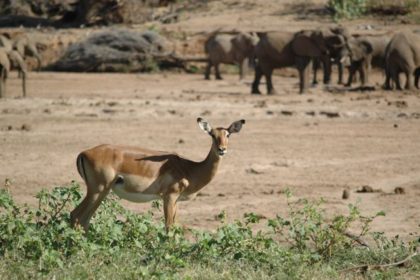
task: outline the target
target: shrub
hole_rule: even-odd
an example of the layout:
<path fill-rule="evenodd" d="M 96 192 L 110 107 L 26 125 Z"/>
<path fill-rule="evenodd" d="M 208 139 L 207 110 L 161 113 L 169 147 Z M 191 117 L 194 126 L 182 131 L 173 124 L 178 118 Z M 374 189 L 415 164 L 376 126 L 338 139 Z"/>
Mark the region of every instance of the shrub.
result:
<path fill-rule="evenodd" d="M 0 275 L 6 279 L 39 278 L 79 279 L 84 278 L 207 278 L 257 278 L 261 279 L 280 278 L 336 278 L 350 268 L 350 273 L 359 265 L 372 265 L 396 262 L 412 254 L 418 245 L 418 240 L 408 243 L 403 242 L 397 238 L 389 239 L 382 233 L 371 232 L 369 225 L 380 213 L 372 217 L 364 217 L 355 205 L 350 206 L 348 215 L 337 215 L 330 219 L 326 218 L 322 205 L 322 200 L 314 202 L 303 200 L 296 204 L 288 203 L 290 212 L 287 218 L 278 216 L 268 220 L 267 226 L 257 231 L 254 226 L 263 222 L 262 217 L 254 213 L 246 213 L 243 219 L 230 223 L 225 223 L 226 213 L 220 213 L 221 224 L 215 231 L 187 230 L 178 226 L 166 233 L 163 221 L 156 221 L 154 214 L 161 204 L 153 201 L 151 210 L 144 214 L 135 214 L 123 208 L 116 197 L 111 195 L 102 203 L 92 221 L 89 232 L 85 234 L 82 229 L 69 227 L 69 211 L 82 199 L 78 184 L 73 183 L 69 186 L 41 192 L 37 195 L 38 207 L 18 206 L 7 191 L 0 189 Z M 391 278 L 403 273 L 413 275 L 420 270 L 420 261 L 417 257 L 412 268 L 402 269 L 391 268 L 383 271 L 368 271 L 371 275 Z M 357 239 L 372 236 L 375 243 L 368 248 L 361 246 Z M 350 227 L 360 231 L 354 236 L 347 234 Z"/>
<path fill-rule="evenodd" d="M 342 18 L 353 18 L 361 16 L 366 10 L 366 0 L 329 0 L 328 3 L 328 7 L 333 10 L 334 14 L 335 19 Z"/>

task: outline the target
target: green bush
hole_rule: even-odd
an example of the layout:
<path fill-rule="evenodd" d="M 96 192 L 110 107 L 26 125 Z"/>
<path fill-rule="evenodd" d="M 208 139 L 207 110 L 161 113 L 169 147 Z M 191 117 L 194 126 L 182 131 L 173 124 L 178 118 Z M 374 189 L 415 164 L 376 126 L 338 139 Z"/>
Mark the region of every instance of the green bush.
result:
<path fill-rule="evenodd" d="M 328 7 L 333 10 L 334 14 L 335 19 L 344 18 L 353 18 L 358 17 L 365 13 L 366 9 L 366 0 L 329 0 L 328 3 Z"/>
<path fill-rule="evenodd" d="M 327 7 L 333 11 L 335 21 L 342 18 L 349 19 L 356 18 L 366 14 L 394 15 L 404 15 L 412 13 L 416 13 L 420 8 L 420 0 L 403 0 L 399 1 L 391 0 L 329 0 L 327 6 Z"/>
<path fill-rule="evenodd" d="M 380 213 L 372 217 L 363 217 L 356 206 L 350 205 L 349 215 L 337 215 L 330 219 L 325 216 L 321 201 L 313 202 L 306 200 L 288 204 L 290 212 L 287 218 L 279 216 L 268 220 L 266 226 L 259 225 L 260 230 L 255 230 L 255 226 L 263 221 L 262 217 L 254 213 L 246 213 L 243 219 L 230 223 L 225 223 L 226 213 L 220 213 L 221 225 L 214 231 L 188 230 L 177 226 L 166 233 L 163 221 L 155 221 L 154 212 L 159 211 L 160 203 L 154 202 L 150 211 L 144 214 L 135 214 L 123 208 L 116 197 L 111 195 L 102 204 L 93 218 L 89 232 L 85 234 L 82 229 L 69 227 L 69 212 L 81 199 L 80 187 L 74 183 L 68 186 L 56 188 L 49 192 L 43 191 L 38 194 L 38 207 L 18 206 L 7 191 L 0 189 L 0 278 L 7 279 L 45 278 L 72 279 L 168 278 L 243 279 L 261 279 L 284 278 L 292 279 L 313 278 L 337 278 L 350 268 L 350 273 L 358 273 L 353 268 L 358 265 L 370 265 L 396 262 L 412 254 L 419 244 L 417 239 L 410 243 L 403 242 L 397 238 L 389 239 L 382 233 L 371 232 L 369 225 Z M 394 268 L 367 271 L 368 276 L 386 278 L 409 275 L 420 273 L 420 259 L 413 257 L 413 264 L 405 268 Z M 369 248 L 359 245 L 356 238 L 370 237 L 374 241 Z M 348 234 L 350 227 L 355 233 L 356 239 Z"/>

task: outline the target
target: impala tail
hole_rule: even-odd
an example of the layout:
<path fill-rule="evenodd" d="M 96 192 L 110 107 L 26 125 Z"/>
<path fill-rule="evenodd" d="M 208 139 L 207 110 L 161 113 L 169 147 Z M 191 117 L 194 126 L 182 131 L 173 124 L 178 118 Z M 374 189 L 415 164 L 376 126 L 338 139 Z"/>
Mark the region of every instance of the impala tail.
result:
<path fill-rule="evenodd" d="M 85 169 L 85 165 L 84 165 L 86 160 L 84 155 L 82 154 L 84 153 L 80 153 L 77 158 L 76 163 L 78 172 L 85 182 L 86 184 L 87 182 L 87 178 Z"/>

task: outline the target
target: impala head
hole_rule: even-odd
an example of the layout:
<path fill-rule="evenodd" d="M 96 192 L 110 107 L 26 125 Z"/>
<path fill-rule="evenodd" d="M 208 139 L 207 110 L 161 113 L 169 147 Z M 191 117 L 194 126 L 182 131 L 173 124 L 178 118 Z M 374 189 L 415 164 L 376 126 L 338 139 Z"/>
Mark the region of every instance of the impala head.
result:
<path fill-rule="evenodd" d="M 228 128 L 222 128 L 220 127 L 216 128 L 212 128 L 210 124 L 205 120 L 201 118 L 198 118 L 197 121 L 201 129 L 206 132 L 211 136 L 213 140 L 212 149 L 216 152 L 219 157 L 221 157 L 227 153 L 228 137 L 233 133 L 238 133 L 241 129 L 243 124 L 245 124 L 245 120 L 241 120 L 233 122 Z"/>

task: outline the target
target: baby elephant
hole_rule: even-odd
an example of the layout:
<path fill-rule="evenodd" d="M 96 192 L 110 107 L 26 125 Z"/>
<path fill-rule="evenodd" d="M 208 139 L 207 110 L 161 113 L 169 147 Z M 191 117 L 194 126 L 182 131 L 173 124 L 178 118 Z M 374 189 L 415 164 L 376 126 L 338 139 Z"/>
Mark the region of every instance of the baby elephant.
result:
<path fill-rule="evenodd" d="M 384 35 L 367 35 L 351 38 L 348 43 L 350 49 L 350 53 L 351 63 L 349 67 L 349 74 L 348 81 L 346 86 L 350 86 L 357 71 L 359 73 L 361 81 L 361 86 L 363 87 L 369 84 L 369 73 L 372 67 L 378 68 L 384 70 L 385 70 L 385 63 L 386 65 L 385 56 L 386 48 L 389 43 L 391 39 L 391 35 L 386 34 Z"/>
<path fill-rule="evenodd" d="M 0 47 L 0 98 L 4 97 L 6 92 L 6 84 L 9 73 L 12 67 L 18 70 L 21 76 L 22 80 L 23 97 L 27 96 L 26 95 L 26 65 L 21 57 L 18 52 L 13 50 L 9 50 L 3 47 Z"/>
<path fill-rule="evenodd" d="M 208 57 L 208 64 L 205 73 L 205 79 L 210 79 L 210 75 L 211 67 L 214 66 L 216 79 L 221 80 L 222 78 L 220 74 L 219 67 L 219 63 L 232 64 L 239 64 L 240 76 L 241 81 L 244 77 L 246 66 L 246 61 L 252 62 L 254 57 L 254 48 L 258 40 L 258 37 L 251 33 L 240 33 L 235 35 L 225 34 L 214 34 L 209 37 L 205 43 L 205 52 Z"/>

